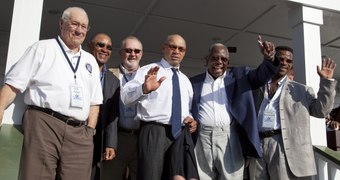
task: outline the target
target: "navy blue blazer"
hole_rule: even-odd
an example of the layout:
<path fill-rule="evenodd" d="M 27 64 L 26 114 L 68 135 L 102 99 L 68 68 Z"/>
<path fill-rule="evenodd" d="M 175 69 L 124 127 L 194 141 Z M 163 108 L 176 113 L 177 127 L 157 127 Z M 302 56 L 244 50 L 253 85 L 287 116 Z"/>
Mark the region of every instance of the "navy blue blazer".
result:
<path fill-rule="evenodd" d="M 244 66 L 240 67 L 235 67 L 229 70 L 224 80 L 227 99 L 226 103 L 228 103 L 229 110 L 233 120 L 233 123 L 237 123 L 237 129 L 239 133 L 243 153 L 245 157 L 261 157 L 262 153 L 261 151 L 257 125 L 257 115 L 256 115 L 252 91 L 264 85 L 275 73 L 277 69 L 277 60 L 273 63 L 265 59 L 256 69 L 252 69 L 249 67 Z M 192 114 L 194 119 L 198 119 L 199 106 L 203 84 L 207 73 L 203 73 L 190 78 L 194 92 L 192 106 Z"/>

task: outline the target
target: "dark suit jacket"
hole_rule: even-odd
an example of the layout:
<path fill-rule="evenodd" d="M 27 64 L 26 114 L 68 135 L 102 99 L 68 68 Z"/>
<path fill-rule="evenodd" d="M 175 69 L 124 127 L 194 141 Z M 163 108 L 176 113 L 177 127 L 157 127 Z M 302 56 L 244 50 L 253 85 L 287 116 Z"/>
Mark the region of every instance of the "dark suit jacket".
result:
<path fill-rule="evenodd" d="M 165 157 L 164 169 L 162 179 L 167 179 L 172 180 L 175 175 L 180 175 L 186 179 L 194 179 L 199 180 L 199 177 L 197 168 L 196 157 L 194 151 L 194 144 L 189 130 L 186 126 L 182 131 L 179 137 L 173 143 L 167 151 Z"/>
<path fill-rule="evenodd" d="M 260 138 L 259 140 L 256 116 L 253 97 L 252 90 L 260 87 L 266 83 L 275 73 L 277 68 L 277 59 L 275 62 L 275 66 L 271 61 L 264 60 L 257 69 L 251 69 L 248 67 L 235 67 L 228 71 L 224 80 L 227 98 L 226 104 L 228 102 L 229 111 L 232 117 L 233 121 L 237 123 L 237 127 L 244 156 L 255 157 L 261 157 Z M 194 77 L 190 78 L 193 87 L 194 95 L 193 94 L 192 110 L 193 118 L 198 120 L 199 107 L 202 89 L 206 74 L 205 72 Z"/>
<path fill-rule="evenodd" d="M 101 161 L 103 150 L 104 145 L 103 142 L 110 142 L 111 147 L 117 147 L 117 136 L 110 136 L 104 135 L 104 129 L 110 129 L 106 132 L 117 131 L 117 126 L 113 125 L 117 123 L 117 119 L 119 114 L 119 100 L 116 100 L 117 98 L 119 99 L 119 88 L 120 84 L 119 79 L 115 76 L 108 70 L 105 74 L 105 78 L 103 90 L 103 103 L 100 107 L 100 109 L 97 126 L 96 127 L 96 134 L 94 138 L 94 159 L 93 163 L 97 163 Z"/>

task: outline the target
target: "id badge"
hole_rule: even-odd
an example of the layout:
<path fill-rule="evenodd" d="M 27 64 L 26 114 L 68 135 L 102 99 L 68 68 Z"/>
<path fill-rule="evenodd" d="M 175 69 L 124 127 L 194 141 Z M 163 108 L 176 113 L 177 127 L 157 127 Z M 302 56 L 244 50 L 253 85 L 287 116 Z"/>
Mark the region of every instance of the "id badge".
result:
<path fill-rule="evenodd" d="M 262 129 L 263 128 L 268 128 L 273 129 L 275 124 L 276 118 L 276 112 L 272 110 L 265 110 L 263 113 Z"/>
<path fill-rule="evenodd" d="M 70 85 L 71 104 L 71 107 L 79 108 L 83 108 L 83 91 L 81 86 L 75 85 Z"/>
<path fill-rule="evenodd" d="M 125 118 L 126 117 L 130 117 L 131 118 L 136 116 L 136 105 L 132 106 L 125 106 L 124 111 Z"/>

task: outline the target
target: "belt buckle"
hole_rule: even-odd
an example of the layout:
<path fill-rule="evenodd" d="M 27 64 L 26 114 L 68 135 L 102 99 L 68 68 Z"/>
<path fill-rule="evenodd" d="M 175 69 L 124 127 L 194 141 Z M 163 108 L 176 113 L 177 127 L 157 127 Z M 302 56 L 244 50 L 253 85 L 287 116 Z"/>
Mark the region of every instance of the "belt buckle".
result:
<path fill-rule="evenodd" d="M 262 139 L 273 136 L 274 134 L 274 130 L 268 130 L 270 131 L 266 131 L 260 132 L 260 138 Z"/>
<path fill-rule="evenodd" d="M 81 125 L 81 123 L 80 122 L 75 120 L 74 118 L 70 117 L 68 117 L 65 122 L 66 124 L 71 125 L 75 127 L 77 127 Z"/>
<path fill-rule="evenodd" d="M 272 137 L 274 134 L 274 130 L 271 130 L 267 132 L 267 137 Z"/>
<path fill-rule="evenodd" d="M 275 131 L 271 130 L 266 132 L 266 136 L 269 137 L 273 136 L 274 132 Z"/>

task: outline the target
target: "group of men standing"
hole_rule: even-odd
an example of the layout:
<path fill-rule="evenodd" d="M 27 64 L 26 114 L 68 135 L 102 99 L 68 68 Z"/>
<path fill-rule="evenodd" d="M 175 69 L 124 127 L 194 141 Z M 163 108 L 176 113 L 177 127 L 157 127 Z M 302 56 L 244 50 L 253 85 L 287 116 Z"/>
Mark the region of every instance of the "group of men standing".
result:
<path fill-rule="evenodd" d="M 285 46 L 275 47 L 273 43 L 258 38 L 260 52 L 264 57 L 262 63 L 255 69 L 247 67 L 228 67 L 230 61 L 228 49 L 224 44 L 216 43 L 211 45 L 205 60 L 207 71 L 190 79 L 180 71 L 180 65 L 185 55 L 187 48 L 185 40 L 181 35 L 175 34 L 167 36 L 162 46 L 163 56 L 160 61 L 141 67 L 139 63 L 143 54 L 142 42 L 134 36 L 127 36 L 122 42 L 119 51 L 121 62 L 117 68 L 110 68 L 106 66 L 113 49 L 111 39 L 106 33 L 99 33 L 93 36 L 88 45 L 89 53 L 83 50 L 81 46 L 86 36 L 90 22 L 85 11 L 77 6 L 65 9 L 60 20 L 60 35 L 54 39 L 42 40 L 32 45 L 6 75 L 5 84 L 0 91 L 0 123 L 5 109 L 13 101 L 17 93 L 25 91 L 25 102 L 28 106 L 23 118 L 24 136 L 21 171 L 22 178 L 27 180 L 56 179 L 70 180 L 76 179 L 124 179 L 128 173 L 131 179 L 150 180 L 173 179 L 193 179 L 212 180 L 243 179 L 246 161 L 249 161 L 249 179 L 304 179 L 316 174 L 316 170 L 309 129 L 309 116 L 324 117 L 329 113 L 334 103 L 336 81 L 333 76 L 336 65 L 330 58 L 323 59 L 321 67 L 316 67 L 320 78 L 320 87 L 317 98 L 311 88 L 287 78 L 293 64 L 293 50 Z"/>

